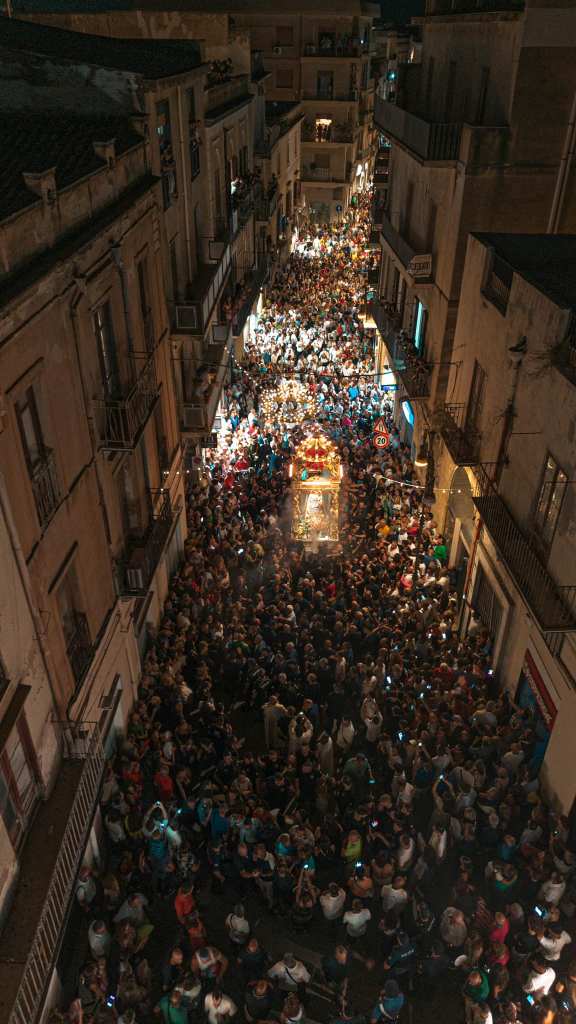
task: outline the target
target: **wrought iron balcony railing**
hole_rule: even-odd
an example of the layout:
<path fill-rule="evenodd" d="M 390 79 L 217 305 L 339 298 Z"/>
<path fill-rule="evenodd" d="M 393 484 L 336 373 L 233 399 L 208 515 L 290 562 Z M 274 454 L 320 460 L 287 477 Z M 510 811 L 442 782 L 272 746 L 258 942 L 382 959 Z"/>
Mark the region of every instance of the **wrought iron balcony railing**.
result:
<path fill-rule="evenodd" d="M 467 406 L 463 404 L 445 404 L 440 417 L 441 434 L 445 444 L 455 464 L 459 466 L 467 466 L 477 465 L 480 459 L 480 451 L 481 433 L 466 422 Z"/>
<path fill-rule="evenodd" d="M 274 214 L 278 203 L 278 191 L 276 190 L 270 195 L 256 200 L 255 209 L 255 216 L 256 220 L 266 222 L 270 220 Z"/>
<path fill-rule="evenodd" d="M 15 960 L 11 968 L 12 972 L 19 972 L 20 976 L 7 1024 L 35 1024 L 41 1012 L 47 989 L 58 955 L 73 896 L 77 876 L 92 824 L 106 762 L 106 758 L 98 723 L 83 722 L 75 724 L 66 723 L 68 734 L 63 756 L 66 787 L 59 795 L 59 804 L 70 807 L 56 857 L 52 864 L 43 866 L 45 871 L 52 869 L 35 930 L 31 931 L 31 939 L 24 964 Z M 36 858 L 30 869 L 36 877 L 40 869 Z M 71 805 L 67 802 L 72 784 L 74 788 Z M 26 908 L 29 916 L 32 911 L 28 897 Z M 21 877 L 19 885 L 26 885 L 26 879 Z M 51 799 L 57 799 L 58 780 L 54 795 Z M 43 840 L 38 834 L 38 844 Z M 61 813 L 61 806 L 55 810 Z"/>
<path fill-rule="evenodd" d="M 130 390 L 125 396 L 100 399 L 95 401 L 100 447 L 107 451 L 129 451 L 135 448 L 160 396 L 153 354 L 147 361 Z"/>
<path fill-rule="evenodd" d="M 400 330 L 394 339 L 392 355 L 396 372 L 400 378 L 407 397 L 414 400 L 428 398 L 430 393 L 431 368 L 422 357 L 416 348 L 413 341 L 404 331 Z"/>
<path fill-rule="evenodd" d="M 67 643 L 67 654 L 77 686 L 81 683 L 92 660 L 94 648 L 89 631 L 86 615 L 80 612 L 75 612 L 75 628 Z"/>
<path fill-rule="evenodd" d="M 539 550 L 532 539 L 520 527 L 483 467 L 479 467 L 475 472 L 477 479 L 473 501 L 498 552 L 514 580 L 518 589 L 544 632 L 572 632 L 576 630 L 576 619 L 574 598 L 576 591 L 575 586 L 562 586 L 557 583 L 542 560 Z"/>
<path fill-rule="evenodd" d="M 268 267 L 266 259 L 262 259 L 256 266 L 249 271 L 245 278 L 244 287 L 239 306 L 235 313 L 233 321 L 233 332 L 235 336 L 240 335 L 251 311 L 253 305 L 266 277 Z"/>
<path fill-rule="evenodd" d="M 118 562 L 120 592 L 126 595 L 145 594 L 149 588 L 168 539 L 174 519 L 175 514 L 168 491 L 161 491 L 158 503 L 154 508 L 148 529 L 129 546 L 129 554 Z M 152 494 L 153 501 L 159 496 Z"/>
<path fill-rule="evenodd" d="M 61 493 L 55 461 L 54 452 L 50 449 L 44 449 L 41 460 L 31 469 L 31 482 L 39 521 L 42 529 L 46 527 L 54 514 L 61 500 Z"/>
<path fill-rule="evenodd" d="M 402 317 L 397 311 L 383 303 L 377 301 L 370 305 L 370 311 L 386 344 L 394 370 L 408 399 L 413 400 L 424 399 L 430 396 L 430 386 L 431 368 L 419 354 L 413 342 L 401 327 Z"/>

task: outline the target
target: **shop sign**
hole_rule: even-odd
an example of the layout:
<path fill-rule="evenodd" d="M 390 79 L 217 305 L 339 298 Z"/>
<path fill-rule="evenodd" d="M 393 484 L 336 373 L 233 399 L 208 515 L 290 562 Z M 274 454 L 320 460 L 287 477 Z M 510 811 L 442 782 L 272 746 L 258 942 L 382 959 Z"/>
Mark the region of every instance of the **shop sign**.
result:
<path fill-rule="evenodd" d="M 557 709 L 549 693 L 537 667 L 528 649 L 525 654 L 525 658 L 522 670 L 535 698 L 541 713 L 549 729 L 553 726 L 557 713 Z"/>
<path fill-rule="evenodd" d="M 432 275 L 432 254 L 427 255 L 420 255 L 412 257 L 407 267 L 407 271 L 410 276 L 416 279 L 427 278 Z"/>

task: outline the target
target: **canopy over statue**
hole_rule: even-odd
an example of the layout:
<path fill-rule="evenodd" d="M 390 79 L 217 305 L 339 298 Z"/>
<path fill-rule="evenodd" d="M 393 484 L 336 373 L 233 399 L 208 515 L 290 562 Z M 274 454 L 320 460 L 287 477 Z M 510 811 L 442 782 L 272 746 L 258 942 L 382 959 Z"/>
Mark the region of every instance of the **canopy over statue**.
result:
<path fill-rule="evenodd" d="M 292 487 L 292 537 L 314 544 L 320 542 L 339 541 L 339 494 L 342 477 L 342 466 L 336 445 L 323 433 L 317 430 L 302 441 L 295 451 L 291 467 Z"/>

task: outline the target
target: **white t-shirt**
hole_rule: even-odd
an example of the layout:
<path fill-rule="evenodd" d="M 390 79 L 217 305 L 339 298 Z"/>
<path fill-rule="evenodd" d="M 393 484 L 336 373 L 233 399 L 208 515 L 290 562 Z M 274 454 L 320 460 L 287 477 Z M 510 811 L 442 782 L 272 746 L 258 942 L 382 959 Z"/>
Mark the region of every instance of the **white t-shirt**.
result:
<path fill-rule="evenodd" d="M 564 929 L 561 934 L 550 937 L 544 936 L 539 940 L 542 948 L 544 958 L 548 961 L 558 961 L 561 956 L 563 948 L 572 941 L 571 937 Z"/>
<path fill-rule="evenodd" d="M 208 993 L 205 998 L 204 1003 L 204 1007 L 208 1020 L 212 1024 L 219 1024 L 219 1019 L 224 1016 L 229 1017 L 233 1017 L 237 1012 L 237 1006 L 227 995 L 223 994 L 218 1004 L 216 1005 L 213 993 Z"/>
<path fill-rule="evenodd" d="M 295 961 L 294 965 L 289 968 L 285 965 L 283 961 L 278 961 L 268 972 L 268 977 L 278 981 L 280 988 L 285 991 L 296 991 L 299 983 L 306 983 L 310 981 L 310 974 L 304 965 L 299 961 Z"/>
<path fill-rule="evenodd" d="M 324 916 L 326 920 L 335 920 L 340 917 L 346 898 L 346 894 L 342 889 L 337 896 L 333 896 L 329 893 L 322 894 L 319 901 L 321 905 Z"/>
<path fill-rule="evenodd" d="M 359 937 L 366 933 L 368 923 L 371 919 L 371 912 L 366 907 L 359 911 L 349 911 L 344 914 L 343 918 L 343 922 L 346 926 L 347 932 L 350 937 Z"/>
<path fill-rule="evenodd" d="M 547 996 L 555 980 L 556 974 L 554 970 L 550 967 L 540 974 L 531 972 L 523 988 L 524 992 L 541 992 Z"/>
<path fill-rule="evenodd" d="M 247 919 L 238 917 L 232 913 L 226 917 L 226 925 L 229 935 L 231 941 L 239 945 L 243 945 L 247 940 L 250 933 L 250 925 Z"/>

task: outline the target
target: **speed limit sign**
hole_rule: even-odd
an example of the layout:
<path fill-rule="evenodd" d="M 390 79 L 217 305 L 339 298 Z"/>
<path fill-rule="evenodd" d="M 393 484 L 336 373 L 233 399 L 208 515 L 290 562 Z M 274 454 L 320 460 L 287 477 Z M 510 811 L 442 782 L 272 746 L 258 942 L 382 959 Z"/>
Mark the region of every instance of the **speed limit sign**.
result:
<path fill-rule="evenodd" d="M 375 434 L 374 439 L 374 445 L 378 448 L 384 448 L 388 447 L 390 439 L 388 432 L 382 433 Z"/>

